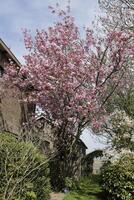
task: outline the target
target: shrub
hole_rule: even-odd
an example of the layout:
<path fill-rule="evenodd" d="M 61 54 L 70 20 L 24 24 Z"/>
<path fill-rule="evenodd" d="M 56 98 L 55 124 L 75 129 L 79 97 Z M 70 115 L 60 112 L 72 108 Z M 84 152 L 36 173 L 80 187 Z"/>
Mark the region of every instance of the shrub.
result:
<path fill-rule="evenodd" d="M 74 183 L 73 178 L 66 177 L 65 180 L 65 187 L 68 187 L 66 188 L 71 189 L 73 187 Z"/>
<path fill-rule="evenodd" d="M 5 200 L 45 200 L 49 199 L 50 186 L 49 181 L 49 174 L 48 165 L 46 161 L 46 159 L 43 154 L 40 153 L 38 149 L 34 147 L 32 143 L 26 143 L 18 141 L 18 140 L 9 134 L 5 133 L 1 133 L 0 136 L 0 187 L 0 199 Z"/>
<path fill-rule="evenodd" d="M 122 155 L 121 158 L 108 165 L 106 165 L 102 171 L 102 175 L 103 187 L 106 193 L 109 200 L 133 200 L 134 196 L 134 155 L 133 153 L 129 153 L 129 154 Z"/>

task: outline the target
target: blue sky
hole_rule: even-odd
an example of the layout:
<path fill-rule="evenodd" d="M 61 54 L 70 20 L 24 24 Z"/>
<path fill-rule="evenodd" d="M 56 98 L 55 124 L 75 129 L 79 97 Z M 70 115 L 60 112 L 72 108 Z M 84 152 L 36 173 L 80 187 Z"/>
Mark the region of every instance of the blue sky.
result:
<path fill-rule="evenodd" d="M 22 55 L 26 54 L 25 53 L 25 50 L 23 42 L 23 37 L 21 29 L 23 28 L 27 28 L 32 30 L 33 31 L 37 28 L 46 28 L 54 22 L 55 18 L 56 17 L 52 14 L 51 14 L 49 9 L 48 8 L 49 5 L 54 5 L 58 2 L 63 8 L 67 5 L 68 0 L 4 0 L 0 2 L 0 36 L 11 49 L 16 56 L 21 62 L 22 60 Z M 71 10 L 76 19 L 76 21 L 80 28 L 82 28 L 86 25 L 90 25 L 94 18 L 99 12 L 99 10 L 97 0 L 72 0 L 71 3 Z"/>
<path fill-rule="evenodd" d="M 55 20 L 55 16 L 51 14 L 49 9 L 48 8 L 49 5 L 53 6 L 57 3 L 59 3 L 63 9 L 67 4 L 68 0 L 4 0 L 0 2 L 0 37 L 7 45 L 21 62 L 23 62 L 23 57 L 26 53 L 23 42 L 23 35 L 21 29 L 23 28 L 27 28 L 31 30 L 33 32 L 38 28 L 46 28 L 51 25 L 52 25 Z M 95 18 L 96 15 L 100 14 L 100 12 L 97 0 L 72 0 L 71 3 L 71 11 L 76 20 L 77 25 L 82 29 L 85 26 L 91 26 L 92 22 Z M 82 137 L 91 151 L 91 150 L 99 148 L 102 146 L 99 142 L 97 142 L 96 138 L 89 136 L 89 131 L 85 131 L 83 136 Z"/>

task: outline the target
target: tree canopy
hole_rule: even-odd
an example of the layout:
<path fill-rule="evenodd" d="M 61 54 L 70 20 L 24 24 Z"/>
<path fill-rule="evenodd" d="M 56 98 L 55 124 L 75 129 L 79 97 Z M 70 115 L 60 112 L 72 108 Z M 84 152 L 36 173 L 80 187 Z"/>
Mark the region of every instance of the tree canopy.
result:
<path fill-rule="evenodd" d="M 27 101 L 36 103 L 38 105 L 43 109 L 47 118 L 54 126 L 58 128 L 58 132 L 62 135 L 66 134 L 74 134 L 79 136 L 84 128 L 92 124 L 92 127 L 99 128 L 105 119 L 105 111 L 104 106 L 109 98 L 120 84 L 123 84 L 123 78 L 128 64 L 128 59 L 131 59 L 133 50 L 131 42 L 133 34 L 129 32 L 117 31 L 111 31 L 102 37 L 95 38 L 94 31 L 86 27 L 83 31 L 85 32 L 85 38 L 81 37 L 79 29 L 76 24 L 74 19 L 69 11 L 62 10 L 58 7 L 55 9 L 50 7 L 51 11 L 60 17 L 55 24 L 46 30 L 36 30 L 35 37 L 27 30 L 24 31 L 24 38 L 25 46 L 29 53 L 25 57 L 25 63 L 18 72 L 12 63 L 7 67 L 7 71 L 4 77 L 4 81 L 9 84 L 17 87 L 24 92 Z"/>

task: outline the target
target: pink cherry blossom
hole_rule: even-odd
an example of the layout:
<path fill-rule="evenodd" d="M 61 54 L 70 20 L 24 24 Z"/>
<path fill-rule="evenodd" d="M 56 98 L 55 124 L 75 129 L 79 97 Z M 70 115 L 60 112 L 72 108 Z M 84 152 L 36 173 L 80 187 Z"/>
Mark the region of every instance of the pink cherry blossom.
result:
<path fill-rule="evenodd" d="M 29 52 L 25 57 L 25 65 L 22 66 L 19 72 L 16 69 L 11 62 L 7 69 L 6 79 L 8 77 L 10 84 L 20 88 L 22 92 L 26 92 L 27 98 L 28 100 L 35 102 L 45 111 L 46 115 L 53 125 L 62 128 L 66 133 L 78 135 L 85 127 L 93 124 L 94 129 L 99 128 L 103 121 L 105 113 L 104 105 L 111 91 L 108 89 L 110 84 L 112 89 L 118 86 L 122 79 L 126 69 L 129 57 L 133 58 L 133 51 L 134 47 L 131 42 L 131 38 L 133 37 L 132 33 L 115 32 L 115 31 L 109 33 L 103 37 L 96 38 L 93 33 L 89 28 L 85 29 L 85 38 L 81 38 L 79 29 L 76 25 L 73 17 L 67 12 L 60 10 L 55 10 L 52 7 L 51 10 L 59 15 L 59 20 L 51 27 L 46 30 L 37 30 L 34 38 L 26 29 L 24 32 L 24 39 L 25 45 Z"/>

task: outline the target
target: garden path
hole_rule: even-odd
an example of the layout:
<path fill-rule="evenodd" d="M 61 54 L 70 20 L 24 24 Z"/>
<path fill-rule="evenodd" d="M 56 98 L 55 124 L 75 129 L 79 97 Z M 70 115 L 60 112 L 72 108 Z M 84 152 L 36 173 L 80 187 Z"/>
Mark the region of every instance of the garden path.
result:
<path fill-rule="evenodd" d="M 52 192 L 50 195 L 51 199 L 50 197 L 50 200 L 63 200 L 63 199 L 65 195 L 64 193 L 60 193 Z"/>

